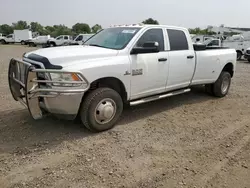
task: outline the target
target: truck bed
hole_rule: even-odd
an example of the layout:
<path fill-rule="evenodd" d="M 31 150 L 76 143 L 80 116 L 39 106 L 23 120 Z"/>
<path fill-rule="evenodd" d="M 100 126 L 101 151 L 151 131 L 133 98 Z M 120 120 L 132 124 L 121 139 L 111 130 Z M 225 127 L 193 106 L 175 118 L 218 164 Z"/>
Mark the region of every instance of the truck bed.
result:
<path fill-rule="evenodd" d="M 221 48 L 216 48 L 214 49 L 210 47 L 209 49 L 201 50 L 196 50 L 195 55 L 196 53 L 196 65 L 194 75 L 192 82 L 192 85 L 208 83 L 212 83 L 216 81 L 220 74 L 222 69 L 224 65 L 225 67 L 225 62 L 232 63 L 234 64 L 236 59 L 236 53 L 235 49 Z"/>
<path fill-rule="evenodd" d="M 212 46 L 209 47 L 205 45 L 201 44 L 194 44 L 193 46 L 195 51 L 202 51 L 207 50 L 222 49 L 230 49 L 228 47 L 224 47 Z"/>

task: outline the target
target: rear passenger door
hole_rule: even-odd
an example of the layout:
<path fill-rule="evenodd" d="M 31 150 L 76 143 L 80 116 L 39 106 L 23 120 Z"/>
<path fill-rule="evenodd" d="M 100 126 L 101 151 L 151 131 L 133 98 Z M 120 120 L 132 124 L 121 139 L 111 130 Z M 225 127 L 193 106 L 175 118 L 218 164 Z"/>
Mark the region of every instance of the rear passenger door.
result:
<path fill-rule="evenodd" d="M 186 87 L 190 84 L 195 68 L 195 53 L 193 49 L 189 43 L 187 39 L 188 32 L 186 31 L 181 30 L 177 29 L 167 29 L 167 33 L 169 41 L 170 48 L 169 55 L 169 71 L 168 80 L 166 86 L 166 90 L 168 91 Z"/>

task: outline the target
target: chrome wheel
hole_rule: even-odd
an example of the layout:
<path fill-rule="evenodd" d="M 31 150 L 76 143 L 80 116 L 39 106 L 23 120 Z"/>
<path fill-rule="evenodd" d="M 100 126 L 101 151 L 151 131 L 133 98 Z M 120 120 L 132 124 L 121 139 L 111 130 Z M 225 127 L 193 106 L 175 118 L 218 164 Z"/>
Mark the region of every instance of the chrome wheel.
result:
<path fill-rule="evenodd" d="M 97 105 L 95 109 L 95 120 L 100 124 L 105 124 L 111 121 L 114 117 L 116 113 L 117 108 L 116 104 L 113 99 L 108 98 L 104 98 L 106 99 L 101 100 Z"/>
<path fill-rule="evenodd" d="M 230 79 L 227 77 L 225 77 L 222 81 L 221 90 L 223 94 L 226 93 L 229 87 L 230 83 Z"/>

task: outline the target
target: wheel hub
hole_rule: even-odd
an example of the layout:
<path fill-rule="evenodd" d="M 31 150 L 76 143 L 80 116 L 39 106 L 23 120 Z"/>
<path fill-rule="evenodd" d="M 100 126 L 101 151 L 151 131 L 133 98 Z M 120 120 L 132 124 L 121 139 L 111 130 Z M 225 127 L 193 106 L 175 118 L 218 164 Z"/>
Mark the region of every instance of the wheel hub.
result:
<path fill-rule="evenodd" d="M 95 120 L 100 124 L 104 124 L 109 122 L 114 118 L 116 111 L 116 106 L 115 102 L 111 99 L 102 99 L 98 104 L 95 111 Z"/>
<path fill-rule="evenodd" d="M 229 83 L 229 77 L 228 79 L 227 77 L 223 79 L 221 87 L 223 93 L 227 93 L 226 92 L 228 89 L 229 85 L 230 81 Z"/>

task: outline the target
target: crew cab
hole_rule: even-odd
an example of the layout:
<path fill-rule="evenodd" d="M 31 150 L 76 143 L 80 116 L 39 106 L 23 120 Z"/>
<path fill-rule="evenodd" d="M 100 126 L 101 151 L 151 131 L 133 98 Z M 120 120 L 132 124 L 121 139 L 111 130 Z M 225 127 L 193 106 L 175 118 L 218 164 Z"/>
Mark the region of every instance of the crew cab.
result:
<path fill-rule="evenodd" d="M 58 46 L 69 45 L 72 40 L 72 36 L 66 35 L 61 35 L 55 38 L 50 38 L 47 42 L 48 46 L 53 47 Z"/>
<path fill-rule="evenodd" d="M 14 99 L 27 106 L 31 115 L 35 119 L 40 119 L 47 113 L 61 115 L 65 118 L 70 119 L 80 118 L 83 124 L 92 131 L 100 132 L 110 129 L 116 124 L 122 113 L 124 105 L 128 104 L 132 106 L 172 96 L 189 92 L 192 85 L 205 85 L 206 91 L 216 97 L 223 97 L 227 95 L 231 84 L 231 80 L 234 75 L 236 64 L 236 50 L 220 47 L 207 47 L 203 45 L 193 44 L 188 29 L 179 27 L 160 25 L 147 25 L 139 24 L 127 26 L 116 26 L 104 29 L 99 32 L 84 43 L 84 45 L 59 47 L 35 50 L 24 54 L 22 59 L 11 59 L 9 66 L 9 87 Z"/>

